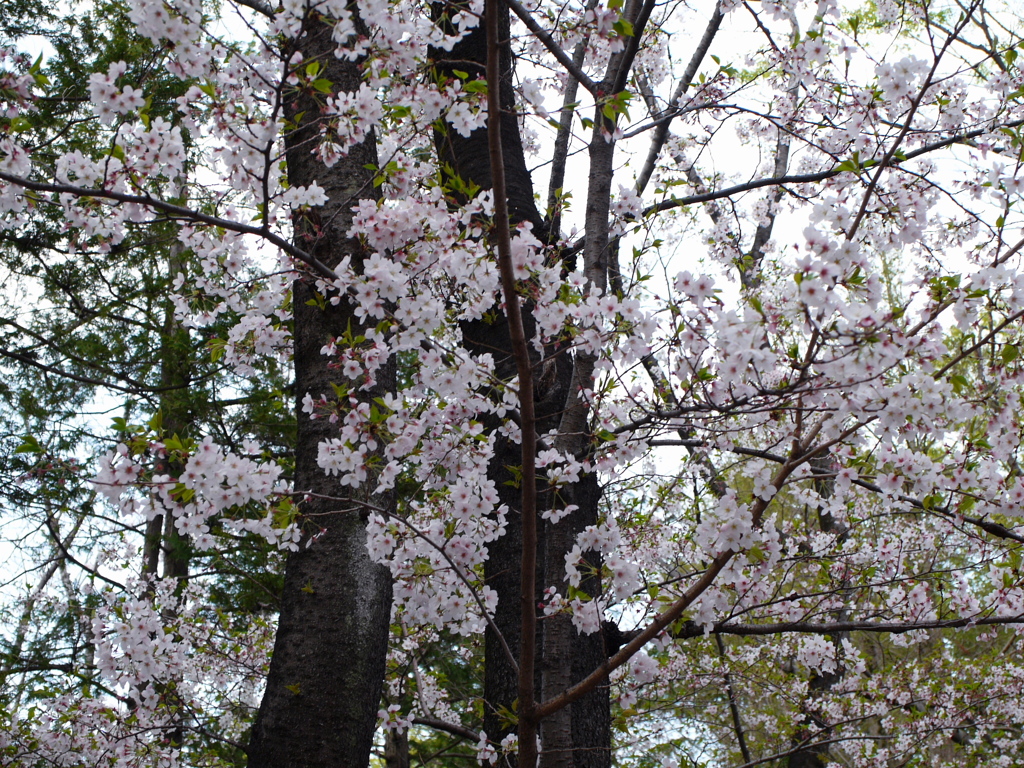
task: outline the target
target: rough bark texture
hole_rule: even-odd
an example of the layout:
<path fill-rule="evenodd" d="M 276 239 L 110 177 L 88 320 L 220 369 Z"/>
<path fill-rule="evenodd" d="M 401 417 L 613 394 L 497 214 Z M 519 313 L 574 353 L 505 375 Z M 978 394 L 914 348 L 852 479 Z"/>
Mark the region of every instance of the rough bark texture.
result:
<path fill-rule="evenodd" d="M 344 489 L 317 466 L 318 444 L 338 434 L 328 419 L 310 419 L 297 404 L 298 416 L 295 479 L 296 490 L 350 499 L 354 502 L 307 498 L 300 509 L 312 530 L 323 531 L 311 546 L 292 553 L 287 562 L 280 619 L 266 690 L 253 731 L 249 752 L 249 768 L 357 768 L 368 764 L 385 666 L 391 602 L 391 586 L 389 570 L 371 560 L 366 550 L 365 511 L 355 502 L 368 500 L 368 489 Z M 375 139 L 372 135 L 329 170 L 313 156 L 320 112 L 315 93 L 297 93 L 286 101 L 289 118 L 304 112 L 302 125 L 288 137 L 288 173 L 291 184 L 305 186 L 315 181 L 325 189 L 329 202 L 295 225 L 300 244 L 331 268 L 349 254 L 357 270 L 363 257 L 358 241 L 347 238 L 352 206 L 358 198 L 373 196 L 372 173 L 363 167 L 377 162 Z M 311 279 L 300 279 L 294 283 L 296 396 L 299 402 L 305 393 L 332 395 L 331 381 L 342 381 L 319 350 L 328 340 L 360 327 L 347 300 L 324 309 L 306 304 L 315 296 Z M 330 26 L 309 18 L 296 45 L 306 61 L 319 59 L 323 74 L 339 90 L 355 90 L 361 81 L 357 64 L 334 57 Z M 377 387 L 359 397 L 379 397 L 394 386 L 394 367 L 380 372 Z M 376 496 L 372 503 L 388 508 L 393 500 Z"/>
<path fill-rule="evenodd" d="M 499 34 L 502 40 L 500 55 L 501 80 L 500 93 L 503 112 L 501 121 L 502 147 L 510 221 L 513 226 L 525 221 L 532 222 L 536 236 L 543 241 L 546 227 L 536 205 L 531 175 L 527 169 L 515 107 L 513 84 L 514 65 L 509 37 L 510 23 L 507 7 L 503 5 L 499 23 Z M 478 129 L 465 138 L 449 127 L 435 136 L 441 162 L 450 168 L 449 178 L 455 177 L 484 189 L 492 187 L 486 129 Z M 469 80 L 485 79 L 487 48 L 485 25 L 482 23 L 449 51 L 431 49 L 436 74 L 444 78 L 456 79 L 455 71 L 467 73 Z M 445 25 L 445 13 L 449 17 L 460 10 L 460 3 L 437 3 L 433 6 L 435 19 Z"/>
<path fill-rule="evenodd" d="M 500 439 L 495 446 L 495 461 L 491 463 L 488 475 L 495 482 L 501 502 L 509 505 L 505 535 L 489 545 L 489 558 L 485 563 L 485 581 L 499 596 L 494 618 L 494 627 L 488 626 L 485 636 L 484 713 L 483 728 L 489 739 L 497 742 L 516 730 L 511 719 L 513 703 L 518 696 L 518 674 L 506 658 L 495 627 L 499 630 L 508 646 L 517 657 L 521 638 L 518 602 L 513 598 L 522 590 L 519 565 L 522 536 L 522 522 L 519 510 L 518 493 L 506 483 L 512 481 L 512 474 L 505 467 L 518 465 L 519 446 L 506 439 Z M 501 458 L 508 460 L 510 464 L 498 464 Z"/>
<path fill-rule="evenodd" d="M 408 729 L 400 730 L 388 730 L 385 736 L 385 768 L 410 768 L 410 749 L 408 733 Z"/>

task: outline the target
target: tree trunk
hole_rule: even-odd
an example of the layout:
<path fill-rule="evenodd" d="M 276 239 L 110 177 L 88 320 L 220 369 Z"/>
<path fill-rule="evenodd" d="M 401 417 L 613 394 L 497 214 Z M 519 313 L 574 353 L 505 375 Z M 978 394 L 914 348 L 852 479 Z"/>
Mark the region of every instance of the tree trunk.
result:
<path fill-rule="evenodd" d="M 551 715 L 541 722 L 541 768 L 611 768 L 611 725 L 609 687 L 607 681 L 569 706 Z M 542 621 L 543 639 L 540 651 L 542 681 L 541 700 L 553 697 L 584 679 L 608 657 L 603 627 L 592 634 L 580 634 L 568 615 L 555 615 Z M 565 555 L 575 543 L 577 535 L 588 526 L 597 524 L 601 491 L 595 474 L 586 474 L 575 485 L 560 489 L 561 505 L 576 504 L 579 508 L 555 525 L 549 523 L 544 526 L 544 585 L 554 587 L 564 596 L 569 593 L 565 576 Z M 602 562 L 599 553 L 585 553 L 586 565 L 579 589 L 595 600 L 603 591 L 600 573 Z"/>
<path fill-rule="evenodd" d="M 518 690 L 517 673 L 506 657 L 505 646 L 515 651 L 520 645 L 520 561 L 522 545 L 519 492 L 507 467 L 521 464 L 520 447 L 498 435 L 489 474 L 498 489 L 500 502 L 508 506 L 506 534 L 490 545 L 485 568 L 485 582 L 499 594 L 494 623 L 506 641 L 504 646 L 490 626 L 485 637 L 484 730 L 493 743 L 516 731 L 513 720 Z M 605 768 L 610 765 L 610 706 L 607 689 L 604 685 L 541 725 L 541 766 L 565 765 L 580 768 Z M 499 21 L 502 119 L 501 134 L 508 206 L 512 226 L 529 221 L 538 240 L 548 239 L 547 225 L 536 206 L 531 175 L 526 166 L 512 86 L 513 61 L 509 39 L 509 15 L 504 6 Z M 602 632 L 580 636 L 567 616 L 541 620 L 537 634 L 537 665 L 535 687 L 542 698 L 561 691 L 590 674 L 607 656 Z M 581 508 L 559 524 L 539 526 L 537 568 L 538 601 L 546 585 L 555 585 L 564 596 L 564 554 L 572 547 L 577 533 L 597 521 L 597 506 L 600 496 L 595 476 L 587 476 L 576 487 L 562 490 L 562 502 L 578 504 Z M 533 352 L 535 407 L 538 434 L 558 427 L 570 396 L 573 358 L 553 344 L 541 354 Z M 440 162 L 449 169 L 449 182 L 491 188 L 487 132 L 481 128 L 466 138 L 451 130 L 435 135 Z M 494 354 L 497 375 L 508 382 L 517 374 L 506 321 L 465 323 L 462 329 L 466 346 L 471 352 Z M 467 73 L 470 79 L 483 78 L 487 54 L 485 27 L 483 23 L 448 52 L 437 49 L 430 53 L 440 77 L 452 78 L 456 69 Z M 538 509 L 549 508 L 555 501 L 545 483 L 538 483 Z M 528 338 L 533 336 L 534 324 L 529 303 L 523 306 L 524 327 Z M 601 589 L 599 576 L 581 586 L 596 598 Z M 496 430 L 501 423 L 496 419 L 484 421 L 490 432 Z"/>
<path fill-rule="evenodd" d="M 485 581 L 499 595 L 493 626 L 488 626 L 485 637 L 484 731 L 495 744 L 516 731 L 513 712 L 518 694 L 518 674 L 506 655 L 506 647 L 518 656 L 521 635 L 520 615 L 522 527 L 520 491 L 509 468 L 521 465 L 521 447 L 498 434 L 488 475 L 495 483 L 500 503 L 508 506 L 505 535 L 489 545 L 489 555 L 485 565 Z M 500 58 L 501 80 L 499 85 L 502 105 L 501 137 L 511 226 L 529 220 L 538 237 L 543 237 L 543 220 L 536 208 L 531 177 L 526 165 L 518 125 L 512 81 L 512 54 L 508 41 L 509 23 L 508 10 L 504 7 L 499 22 L 502 39 Z M 478 129 L 465 138 L 452 129 L 435 133 L 435 143 L 441 164 L 446 170 L 446 183 L 455 189 L 471 184 L 487 190 L 492 185 L 487 130 Z M 508 325 L 500 311 L 496 322 L 475 321 L 462 324 L 465 347 L 474 354 L 493 354 L 497 376 L 509 382 L 516 374 Z M 486 26 L 483 22 L 450 50 L 432 49 L 431 54 L 438 77 L 454 79 L 456 70 L 466 72 L 470 79 L 484 79 L 487 55 Z M 552 409 L 537 408 L 538 431 L 550 428 L 558 422 L 550 422 Z M 523 308 L 523 322 L 527 338 L 533 335 L 534 327 L 528 306 Z M 490 416 L 483 421 L 488 432 L 497 432 L 502 420 Z M 435 5 L 439 24 L 443 9 Z M 502 634 L 503 645 L 494 627 Z M 536 400 L 544 395 L 538 390 Z"/>
<path fill-rule="evenodd" d="M 295 490 L 332 498 L 306 497 L 299 508 L 317 538 L 312 543 L 305 539 L 287 561 L 281 613 L 266 690 L 253 730 L 249 751 L 249 768 L 360 768 L 368 764 L 384 675 L 392 595 L 389 569 L 371 560 L 366 548 L 365 511 L 358 501 L 368 501 L 376 480 L 353 492 L 326 475 L 317 463 L 318 444 L 339 434 L 328 418 L 311 419 L 300 408 L 304 394 L 332 396 L 332 384 L 343 380 L 320 350 L 329 340 L 362 328 L 348 300 L 316 307 L 313 280 L 300 278 L 294 283 L 294 356 L 298 421 L 295 475 Z M 289 182 L 296 187 L 316 182 L 327 191 L 328 202 L 295 224 L 300 244 L 332 269 L 348 254 L 358 272 L 364 256 L 359 241 L 348 237 L 355 200 L 374 196 L 370 166 L 378 162 L 373 134 L 328 169 L 312 153 L 318 140 L 321 109 L 314 91 L 291 96 L 286 103 L 287 116 L 293 120 L 300 115 L 301 125 L 286 137 Z M 319 60 L 322 77 L 332 81 L 335 91 L 354 91 L 361 83 L 358 63 L 335 58 L 330 26 L 316 18 L 307 18 L 295 47 L 306 61 Z M 394 390 L 394 365 L 379 371 L 375 388 L 357 394 L 368 401 Z M 372 497 L 376 506 L 393 509 L 392 495 Z"/>

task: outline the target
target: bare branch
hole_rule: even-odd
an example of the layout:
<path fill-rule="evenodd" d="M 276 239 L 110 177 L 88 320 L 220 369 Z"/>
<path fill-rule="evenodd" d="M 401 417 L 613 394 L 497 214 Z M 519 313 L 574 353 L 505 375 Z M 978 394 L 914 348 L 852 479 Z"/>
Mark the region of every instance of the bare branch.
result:
<path fill-rule="evenodd" d="M 479 741 L 480 735 L 476 732 L 459 724 L 455 724 L 432 717 L 416 717 L 412 719 L 413 724 L 426 726 L 441 731 L 445 732 L 460 738 L 476 742 Z"/>
<path fill-rule="evenodd" d="M 269 18 L 274 18 L 274 10 L 270 5 L 260 0 L 233 0 L 234 3 L 241 6 L 247 7 Z"/>
<path fill-rule="evenodd" d="M 670 100 L 666 110 L 668 114 L 658 123 L 653 136 L 646 160 L 636 183 L 636 189 L 638 194 L 643 192 L 652 177 L 655 165 L 669 134 L 670 122 L 677 114 L 679 102 L 690 86 L 720 27 L 723 17 L 721 0 L 716 5 L 702 37 L 693 53 L 689 62 Z"/>
<path fill-rule="evenodd" d="M 599 88 L 574 59 L 569 57 L 566 53 L 542 27 L 537 22 L 527 10 L 516 0 L 504 0 L 510 9 L 527 27 L 569 73 L 575 79 L 590 93 L 594 96 L 598 95 Z"/>

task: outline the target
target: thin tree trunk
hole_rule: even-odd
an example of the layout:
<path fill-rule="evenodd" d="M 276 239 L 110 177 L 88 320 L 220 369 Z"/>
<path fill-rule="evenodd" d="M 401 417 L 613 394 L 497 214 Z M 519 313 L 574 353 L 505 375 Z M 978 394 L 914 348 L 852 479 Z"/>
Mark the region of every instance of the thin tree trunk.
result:
<path fill-rule="evenodd" d="M 161 384 L 160 408 L 162 419 L 162 431 L 167 435 L 186 437 L 193 429 L 195 417 L 194 394 L 190 386 L 194 361 L 190 335 L 175 318 L 173 306 L 167 306 L 160 350 Z M 163 535 L 156 543 L 156 548 L 163 549 L 163 578 L 177 578 L 180 586 L 188 576 L 190 541 L 178 533 L 173 515 L 157 516 L 151 523 L 165 516 Z M 175 236 L 168 248 L 168 282 L 172 281 L 178 273 L 184 271 L 184 246 Z M 156 472 L 178 478 L 183 468 L 180 463 L 164 459 L 157 463 Z M 147 525 L 146 566 L 151 574 L 156 575 L 155 562 L 157 553 L 152 551 L 153 543 L 149 538 L 155 532 Z M 186 181 L 180 177 L 177 181 L 183 189 Z"/>
<path fill-rule="evenodd" d="M 408 729 L 396 730 L 387 731 L 385 739 L 385 768 L 410 768 L 410 747 L 408 735 Z"/>
<path fill-rule="evenodd" d="M 507 507 L 505 535 L 489 545 L 489 555 L 485 565 L 485 582 L 499 595 L 492 626 L 488 626 L 485 637 L 484 710 L 484 731 L 494 744 L 516 732 L 514 711 L 519 690 L 518 673 L 505 654 L 506 645 L 517 656 L 522 641 L 520 622 L 522 527 L 520 488 L 509 468 L 521 465 L 521 447 L 497 433 L 503 420 L 490 416 L 483 418 L 486 431 L 497 434 L 488 476 L 494 481 L 500 503 Z M 535 234 L 543 240 L 545 225 L 535 205 L 531 175 L 527 168 L 515 112 L 508 10 L 502 6 L 498 20 L 500 47 L 501 144 L 510 223 L 513 227 L 525 220 L 533 224 Z M 436 133 L 435 144 L 443 167 L 447 168 L 446 182 L 458 188 L 460 182 L 489 190 L 492 184 L 487 130 L 478 129 L 465 138 L 453 130 Z M 508 382 L 517 374 L 507 319 L 500 311 L 496 322 L 475 321 L 462 324 L 465 347 L 475 354 L 493 354 L 497 376 Z M 484 79 L 487 57 L 486 26 L 483 22 L 448 51 L 433 48 L 431 55 L 438 77 L 453 78 L 456 70 L 466 72 L 470 79 Z M 550 383 L 535 380 L 535 413 L 539 432 L 557 425 L 551 418 L 562 405 L 554 391 L 565 378 L 564 361 L 556 361 Z M 534 335 L 534 321 L 527 305 L 521 313 L 527 339 Z M 542 584 L 538 568 L 537 583 Z"/>

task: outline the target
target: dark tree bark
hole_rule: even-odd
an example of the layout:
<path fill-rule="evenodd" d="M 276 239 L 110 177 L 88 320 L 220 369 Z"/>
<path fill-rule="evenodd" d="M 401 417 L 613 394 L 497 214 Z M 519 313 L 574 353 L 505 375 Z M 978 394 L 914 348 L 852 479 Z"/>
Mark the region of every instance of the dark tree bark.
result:
<path fill-rule="evenodd" d="M 520 493 L 508 468 L 521 464 L 520 446 L 499 435 L 488 473 L 497 488 L 500 502 L 508 507 L 506 534 L 489 546 L 489 556 L 485 564 L 485 581 L 499 595 L 493 626 L 488 627 L 485 634 L 484 729 L 491 741 L 498 742 L 515 731 L 513 709 L 518 693 L 518 673 L 504 652 L 507 646 L 517 657 L 521 639 L 520 616 L 522 525 L 520 510 Z M 501 45 L 502 146 L 511 225 L 530 220 L 538 236 L 544 225 L 534 202 L 532 180 L 526 166 L 514 106 L 511 47 L 508 43 L 509 18 L 506 8 L 498 22 L 505 42 Z M 472 184 L 485 189 L 492 187 L 487 130 L 478 129 L 465 138 L 449 128 L 435 132 L 435 143 L 450 189 Z M 475 321 L 462 324 L 465 345 L 473 354 L 493 354 L 498 377 L 509 382 L 516 374 L 507 320 L 499 312 L 497 322 Z M 482 23 L 449 51 L 433 49 L 431 55 L 438 77 L 457 78 L 456 71 L 466 72 L 470 79 L 484 79 L 487 55 L 486 24 Z M 455 5 L 439 3 L 433 5 L 435 21 L 440 24 L 457 9 Z M 538 430 L 551 428 L 550 409 L 538 409 Z M 488 432 L 497 432 L 502 420 L 492 416 L 483 420 Z M 527 307 L 522 315 L 527 336 L 533 336 L 534 326 Z M 494 627 L 504 639 L 503 645 Z"/>
<path fill-rule="evenodd" d="M 484 730 L 493 743 L 516 731 L 512 718 L 519 693 L 517 674 L 503 649 L 519 649 L 522 530 L 520 494 L 507 467 L 520 465 L 520 446 L 498 436 L 489 474 L 509 511 L 505 536 L 490 545 L 484 578 L 500 597 L 493 622 L 504 638 L 504 646 L 490 626 L 485 639 Z M 605 768 L 610 765 L 610 705 L 605 685 L 556 715 L 552 724 L 541 723 L 542 765 L 564 765 L 579 768 Z M 501 142 L 510 224 L 532 223 L 534 234 L 543 242 L 548 238 L 547 225 L 536 206 L 531 175 L 527 168 L 515 109 L 508 9 L 503 6 L 499 21 L 500 54 Z M 568 617 L 546 618 L 538 626 L 535 688 L 543 698 L 556 689 L 560 692 L 588 675 L 607 658 L 602 632 L 579 636 Z M 595 476 L 587 476 L 556 500 L 544 483 L 538 483 L 538 507 L 542 509 L 574 503 L 581 508 L 557 525 L 539 525 L 537 568 L 538 601 L 545 586 L 554 585 L 564 594 L 564 553 L 570 549 L 577 533 L 596 521 L 600 493 Z M 573 357 L 552 344 L 542 355 L 532 349 L 537 430 L 541 434 L 559 426 L 572 390 Z M 464 185 L 491 188 L 487 130 L 479 129 L 466 138 L 451 130 L 437 132 L 435 142 L 441 163 L 448 168 L 449 184 L 457 189 Z M 508 382 L 516 373 L 507 324 L 500 312 L 498 321 L 465 323 L 462 329 L 467 348 L 474 353 L 494 354 L 497 374 Z M 483 79 L 487 56 L 486 25 L 482 24 L 449 51 L 432 50 L 434 69 L 441 77 L 454 78 L 457 70 L 474 79 Z M 434 7 L 435 20 L 444 24 L 444 13 L 454 13 L 455 5 L 438 3 Z M 528 303 L 523 306 L 524 329 L 530 338 L 535 326 Z M 600 593 L 600 578 L 594 577 L 582 587 L 595 597 Z M 501 426 L 497 418 L 484 421 L 490 432 Z"/>
<path fill-rule="evenodd" d="M 313 278 L 297 280 L 294 285 L 296 395 L 298 416 L 295 477 L 296 490 L 350 501 L 308 497 L 301 504 L 302 515 L 320 534 L 308 549 L 305 544 L 288 558 L 278 627 L 266 691 L 251 735 L 249 768 L 360 768 L 368 764 L 385 667 L 392 593 L 389 569 L 371 560 L 366 549 L 365 510 L 357 502 L 369 500 L 369 489 L 346 489 L 317 466 L 318 443 L 336 436 L 338 430 L 325 418 L 311 420 L 298 404 L 306 393 L 331 395 L 331 383 L 342 380 L 320 351 L 330 338 L 361 328 L 347 299 L 325 309 L 306 304 L 314 297 Z M 360 198 L 375 197 L 371 172 L 363 166 L 377 164 L 375 137 L 371 135 L 329 170 L 312 153 L 319 133 L 320 103 L 314 90 L 287 95 L 286 111 L 290 119 L 302 113 L 301 125 L 286 138 L 289 182 L 297 186 L 316 182 L 327 191 L 328 202 L 295 224 L 300 244 L 332 269 L 348 254 L 358 271 L 364 256 L 359 241 L 348 237 L 352 205 Z M 322 77 L 331 80 L 336 91 L 352 91 L 360 86 L 359 64 L 335 58 L 330 26 L 315 18 L 307 18 L 296 46 L 305 61 L 319 60 Z M 370 400 L 394 389 L 394 366 L 379 372 L 377 387 L 358 396 Z M 391 509 L 394 499 L 375 496 L 374 505 Z"/>
<path fill-rule="evenodd" d="M 546 225 L 537 208 L 531 174 L 527 170 L 515 105 L 513 82 L 514 64 L 510 42 L 510 21 L 507 7 L 503 6 L 499 20 L 501 81 L 499 85 L 502 109 L 501 136 L 510 222 L 514 226 L 522 222 L 532 222 L 537 239 L 545 240 Z M 478 129 L 465 138 L 449 126 L 435 134 L 439 158 L 449 170 L 448 180 L 458 179 L 486 190 L 492 187 L 487 135 L 486 129 Z M 469 80 L 484 79 L 488 48 L 483 22 L 449 51 L 430 49 L 435 72 L 445 79 L 457 79 L 456 71 L 467 74 Z M 446 19 L 461 9 L 459 2 L 440 2 L 433 5 L 435 21 L 446 26 Z"/>

